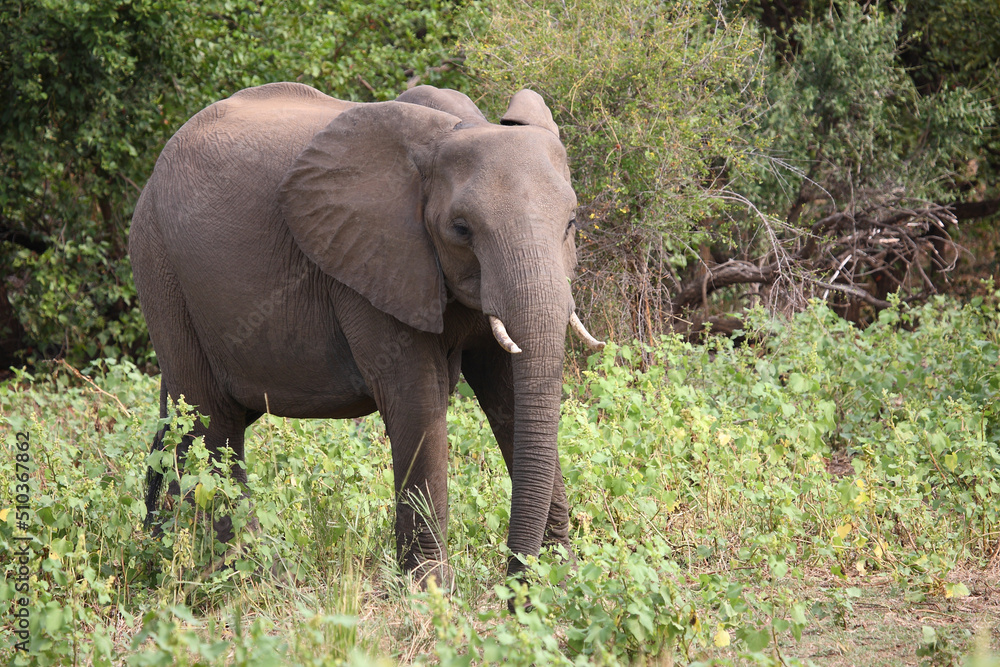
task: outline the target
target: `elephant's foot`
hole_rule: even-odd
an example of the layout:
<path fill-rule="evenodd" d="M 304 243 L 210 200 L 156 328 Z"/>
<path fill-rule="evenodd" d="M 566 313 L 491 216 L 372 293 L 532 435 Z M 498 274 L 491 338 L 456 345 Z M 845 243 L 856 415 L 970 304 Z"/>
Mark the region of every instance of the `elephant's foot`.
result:
<path fill-rule="evenodd" d="M 508 565 L 506 581 L 508 587 L 515 593 L 524 585 L 530 587 L 531 581 L 529 576 L 529 572 L 525 566 L 519 559 L 514 558 L 509 561 Z M 507 599 L 507 608 L 509 613 L 514 614 L 518 607 L 516 595 Z M 525 598 L 522 602 L 523 606 L 521 608 L 525 611 L 530 613 L 534 608 L 529 599 Z"/>
<path fill-rule="evenodd" d="M 234 562 L 245 555 L 248 550 L 248 544 L 242 541 L 236 541 L 231 517 L 225 515 L 213 521 L 213 528 L 215 532 L 215 539 L 224 544 L 226 548 L 223 554 L 215 559 L 203 574 L 205 578 L 216 571 L 232 566 Z M 302 574 L 299 564 L 291 560 L 285 559 L 279 555 L 275 555 L 275 559 L 268 570 L 262 564 L 253 570 L 252 577 L 263 580 L 269 570 L 271 582 L 289 585 L 296 585 L 299 581 Z M 262 531 L 258 519 L 252 514 L 241 534 L 252 539 Z"/>
<path fill-rule="evenodd" d="M 566 531 L 552 530 L 550 526 L 546 531 L 542 546 L 543 551 L 548 549 L 554 558 L 558 559 L 562 564 L 571 564 L 571 572 L 577 572 L 577 558 L 570 542 Z M 508 583 L 513 589 L 523 584 L 531 585 L 531 574 L 522 559 L 515 556 L 508 561 L 507 576 Z M 508 611 L 513 614 L 517 606 L 515 598 L 509 598 L 507 602 Z M 533 608 L 530 602 L 525 600 L 523 610 L 530 612 Z M 566 588 L 566 581 L 562 581 L 561 586 Z"/>
<path fill-rule="evenodd" d="M 229 565 L 245 552 L 245 545 L 234 543 L 235 532 L 230 516 L 223 516 L 213 522 L 217 540 L 227 545 L 227 549 L 218 562 Z M 270 573 L 272 581 L 292 585 L 298 584 L 301 573 L 299 564 L 276 555 L 270 567 Z M 254 536 L 262 532 L 257 516 L 251 515 L 244 529 L 244 534 Z M 254 572 L 254 576 L 262 577 L 266 571 L 261 565 Z"/>

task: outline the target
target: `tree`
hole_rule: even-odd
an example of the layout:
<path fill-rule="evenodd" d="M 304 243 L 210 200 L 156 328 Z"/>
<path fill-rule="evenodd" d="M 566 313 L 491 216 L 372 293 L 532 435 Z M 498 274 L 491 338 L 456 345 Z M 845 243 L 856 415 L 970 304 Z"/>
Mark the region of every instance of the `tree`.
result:
<path fill-rule="evenodd" d="M 863 319 L 863 306 L 885 307 L 888 293 L 899 291 L 909 300 L 920 300 L 946 287 L 946 273 L 955 266 L 961 250 L 954 240 L 960 221 L 975 215 L 963 202 L 973 166 L 989 163 L 990 144 L 996 142 L 996 91 L 1000 89 L 1000 49 L 977 64 L 994 63 L 981 71 L 985 79 L 947 78 L 930 42 L 914 29 L 943 11 L 943 4 L 920 3 L 920 9 L 853 3 L 794 3 L 781 15 L 768 2 L 761 2 L 768 20 L 765 32 L 776 53 L 772 75 L 767 78 L 770 107 L 761 125 L 775 163 L 769 166 L 753 196 L 789 230 L 789 256 L 831 283 L 814 282 L 827 295 L 840 293 L 833 303 L 851 319 Z M 1000 15 L 994 4 L 966 2 L 967 7 L 977 3 L 984 13 Z M 979 50 L 956 43 L 966 53 Z"/>

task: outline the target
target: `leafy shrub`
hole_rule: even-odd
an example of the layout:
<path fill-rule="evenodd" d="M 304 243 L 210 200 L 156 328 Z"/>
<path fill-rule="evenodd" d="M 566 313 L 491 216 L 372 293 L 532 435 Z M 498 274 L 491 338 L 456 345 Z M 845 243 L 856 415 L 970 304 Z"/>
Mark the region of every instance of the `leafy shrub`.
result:
<path fill-rule="evenodd" d="M 731 184 L 750 174 L 754 154 L 760 147 L 752 137 L 761 100 L 761 41 L 741 18 L 727 24 L 712 2 L 571 0 L 539 3 L 497 2 L 488 7 L 488 28 L 468 41 L 469 64 L 484 81 L 484 103 L 499 114 L 513 92 L 527 86 L 540 92 L 551 107 L 569 154 L 581 208 L 578 218 L 582 267 L 578 305 L 598 311 L 613 332 L 645 339 L 662 330 L 662 322 L 654 326 L 641 306 L 652 302 L 655 318 L 674 286 L 669 273 L 698 260 L 697 247 L 721 235 L 735 240 L 737 228 L 702 225 L 704 218 L 725 219 L 732 210 L 744 210 Z M 631 308 L 622 319 L 622 296 Z"/>
<path fill-rule="evenodd" d="M 979 0 L 921 3 L 920 7 L 856 2 L 733 3 L 583 0 L 524 3 L 505 0 L 489 5 L 487 27 L 467 40 L 470 67 L 482 80 L 483 101 L 497 111 L 520 86 L 536 88 L 550 104 L 568 150 L 580 203 L 581 274 L 576 304 L 612 337 L 653 341 L 659 333 L 700 328 L 706 318 L 720 331 L 733 314 L 760 301 L 777 313 L 801 310 L 811 298 L 834 289 L 843 315 L 859 323 L 886 306 L 886 293 L 900 288 L 917 300 L 953 288 L 941 278 L 967 256 L 952 240 L 962 234 L 955 221 L 996 214 L 996 92 L 999 41 L 975 28 L 967 35 L 960 25 L 987 22 L 996 15 L 996 4 Z M 939 31 L 925 31 L 931 17 L 948 24 Z"/>
<path fill-rule="evenodd" d="M 864 331 L 846 323 L 819 302 L 787 322 L 757 315 L 764 339 L 755 349 L 722 340 L 698 348 L 671 336 L 650 344 L 608 345 L 566 389 L 560 435 L 577 566 L 548 551 L 533 563 L 527 583 L 502 581 L 510 484 L 484 415 L 464 385 L 449 414 L 451 523 L 449 551 L 456 574 L 456 593 L 409 592 L 394 565 L 392 479 L 388 444 L 380 420 L 301 421 L 264 416 L 247 434 L 249 504 L 238 487 L 210 473 L 204 447 L 196 442 L 185 468 L 173 471 L 193 501 L 165 505 L 162 536 L 142 529 L 146 459 L 171 469 L 174 457 L 148 457 L 147 445 L 158 425 L 155 382 L 127 363 L 106 362 L 88 369 L 103 393 L 60 370 L 47 377 L 23 375 L 0 387 L 4 456 L 0 463 L 0 548 L 10 550 L 19 536 L 31 535 L 31 655 L 13 653 L 13 639 L 4 637 L 0 652 L 23 665 L 77 662 L 148 664 L 365 664 L 374 654 L 420 664 L 630 664 L 652 659 L 721 664 L 796 664 L 796 642 L 807 630 L 813 639 L 849 624 L 870 577 L 891 580 L 909 600 L 962 598 L 971 588 L 960 572 L 986 564 L 993 552 L 998 521 L 1000 296 L 990 287 L 990 297 L 962 306 L 940 299 L 914 309 L 897 305 Z M 32 520 L 25 532 L 12 513 L 15 431 L 30 433 Z M 256 516 L 260 531 L 242 531 L 234 550 L 209 542 L 207 512 L 232 511 L 238 527 Z M 911 646 L 940 653 L 947 633 L 949 655 L 964 652 L 970 639 L 938 629 L 936 644 L 914 629 Z M 0 586 L 0 615 L 11 613 L 15 579 L 9 576 Z M 816 597 L 815 572 L 826 573 L 826 597 Z"/>

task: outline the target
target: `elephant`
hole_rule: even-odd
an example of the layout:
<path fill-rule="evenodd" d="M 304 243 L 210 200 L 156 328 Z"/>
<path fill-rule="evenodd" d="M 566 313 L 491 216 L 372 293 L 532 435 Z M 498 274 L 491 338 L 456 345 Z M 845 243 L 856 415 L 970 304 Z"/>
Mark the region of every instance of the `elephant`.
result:
<path fill-rule="evenodd" d="M 574 239 L 576 199 L 559 130 L 541 96 L 528 89 L 515 94 L 499 124 L 490 123 L 470 98 L 458 92 L 420 85 L 387 102 L 343 102 L 299 83 L 275 83 L 243 90 L 198 112 L 167 142 L 135 207 L 128 246 L 138 298 L 161 369 L 160 417 L 181 397 L 202 416 L 180 442 L 178 456 L 200 435 L 218 465 L 225 447 L 231 448 L 231 476 L 246 489 L 244 430 L 265 413 L 293 418 L 356 418 L 379 410 L 389 437 L 394 475 L 396 552 L 402 569 L 421 582 L 453 583 L 446 546 L 448 450 L 446 420 L 449 399 L 462 373 L 487 416 L 512 481 L 507 573 L 520 574 L 526 556 L 538 555 L 543 544 L 558 543 L 570 550 L 568 505 L 557 450 L 565 340 L 568 323 L 592 346 L 604 345 L 588 333 L 576 315 L 570 285 L 576 263 Z M 147 523 L 155 514 L 163 476 L 150 467 L 147 488 Z M 231 518 L 215 520 L 216 537 L 225 543 L 233 537 Z M 153 450 L 162 449 L 163 428 L 153 440 Z"/>

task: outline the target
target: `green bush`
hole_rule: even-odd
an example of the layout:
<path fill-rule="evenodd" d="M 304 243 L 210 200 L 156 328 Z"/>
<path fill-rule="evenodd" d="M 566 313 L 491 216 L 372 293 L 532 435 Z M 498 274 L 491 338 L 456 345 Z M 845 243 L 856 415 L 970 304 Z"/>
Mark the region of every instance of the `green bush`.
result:
<path fill-rule="evenodd" d="M 566 2 L 521 3 L 503 0 L 488 7 L 489 26 L 466 44 L 471 69 L 483 79 L 484 103 L 499 116 L 510 95 L 523 86 L 538 90 L 550 105 L 570 156 L 575 186 L 582 206 L 578 219 L 582 266 L 577 303 L 604 316 L 610 329 L 630 336 L 642 326 L 621 322 L 623 316 L 637 316 L 621 303 L 623 296 L 631 307 L 648 298 L 657 314 L 673 286 L 669 273 L 697 260 L 697 246 L 722 236 L 733 241 L 739 236 L 736 226 L 702 225 L 704 219 L 728 219 L 731 212 L 744 210 L 734 185 L 750 175 L 760 143 L 755 136 L 762 97 L 761 43 L 752 27 L 742 19 L 726 22 L 712 2 L 574 0 Z"/>
<path fill-rule="evenodd" d="M 835 11 L 825 6 L 810 20 L 795 21 L 785 37 L 797 45 L 786 66 L 777 66 L 765 85 L 770 106 L 762 118 L 760 131 L 770 153 L 792 169 L 767 169 L 760 171 L 761 188 L 754 198 L 782 217 L 794 210 L 793 224 L 804 207 L 808 224 L 828 213 L 830 204 L 841 209 L 852 203 L 860 209 L 891 195 L 947 202 L 954 200 L 969 159 L 975 160 L 994 119 L 993 92 L 980 82 L 946 86 L 921 93 L 915 80 L 922 72 L 909 70 L 899 54 L 908 37 L 902 31 L 907 14 L 837 2 Z"/>
<path fill-rule="evenodd" d="M 542 554 L 525 585 L 502 580 L 510 483 L 483 413 L 464 387 L 449 413 L 451 523 L 449 551 L 456 574 L 455 594 L 408 592 L 394 565 L 391 459 L 381 420 L 302 421 L 265 417 L 247 434 L 249 495 L 210 472 L 204 447 L 197 443 L 177 478 L 193 500 L 166 506 L 164 532 L 158 536 L 143 529 L 146 460 L 173 469 L 173 456 L 146 455 L 157 426 L 156 383 L 127 363 L 106 362 L 87 369 L 101 391 L 60 369 L 45 377 L 23 375 L 0 387 L 0 420 L 5 455 L 0 462 L 0 548 L 8 553 L 30 535 L 31 655 L 13 653 L 15 637 L 3 637 L 0 653 L 23 665 L 76 662 L 148 664 L 363 664 L 378 654 L 407 663 L 630 664 L 659 656 L 681 662 L 794 664 L 797 641 L 807 630 L 813 641 L 849 624 L 870 578 L 892 582 L 908 600 L 954 600 L 968 595 L 972 584 L 961 574 L 989 561 L 1000 526 L 1000 419 L 999 410 L 1000 294 L 962 306 L 941 299 L 917 308 L 895 307 L 863 331 L 842 321 L 820 302 L 787 322 L 757 314 L 763 340 L 758 347 L 736 347 L 726 340 L 698 348 L 670 336 L 650 345 L 609 345 L 567 389 L 559 435 L 578 564 L 572 568 L 555 553 Z M 19 528 L 14 510 L 16 432 L 28 432 L 31 444 L 30 525 Z M 208 515 L 225 508 L 244 526 L 255 515 L 260 531 L 242 531 L 233 550 L 208 541 Z M 4 562 L 0 614 L 7 618 L 14 606 L 14 563 Z M 967 651 L 970 639 L 954 640 L 949 652 Z M 519 601 L 514 614 L 505 612 L 506 599 Z M 912 650 L 927 643 L 914 630 Z"/>
<path fill-rule="evenodd" d="M 995 214 L 996 97 L 1000 41 L 980 28 L 996 16 L 996 3 L 980 0 L 899 4 L 813 1 L 728 3 L 583 0 L 526 4 L 504 0 L 489 5 L 487 27 L 468 39 L 469 65 L 481 81 L 484 103 L 498 113 L 512 93 L 524 85 L 540 91 L 550 105 L 568 150 L 580 203 L 581 270 L 575 293 L 581 312 L 612 337 L 652 341 L 661 331 L 698 330 L 703 320 L 728 318 L 760 301 L 776 312 L 800 311 L 811 297 L 831 291 L 818 281 L 837 283 L 832 301 L 854 322 L 870 319 L 869 307 L 885 308 L 886 293 L 900 288 L 915 300 L 954 288 L 941 278 L 967 257 L 951 240 L 962 238 L 953 222 Z M 925 206 L 938 216 L 921 218 Z"/>

